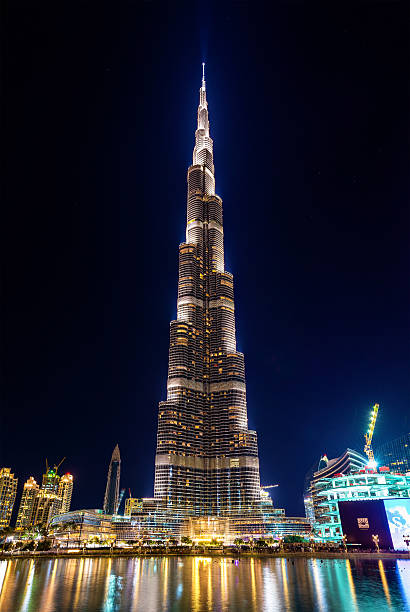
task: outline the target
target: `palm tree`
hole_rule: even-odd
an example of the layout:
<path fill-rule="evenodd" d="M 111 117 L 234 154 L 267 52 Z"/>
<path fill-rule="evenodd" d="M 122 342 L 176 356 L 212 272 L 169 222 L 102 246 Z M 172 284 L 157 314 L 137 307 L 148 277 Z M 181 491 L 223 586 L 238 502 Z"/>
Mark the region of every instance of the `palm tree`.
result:
<path fill-rule="evenodd" d="M 192 546 L 193 542 L 192 541 L 189 537 L 185 536 L 184 535 L 181 539 L 181 543 Z"/>

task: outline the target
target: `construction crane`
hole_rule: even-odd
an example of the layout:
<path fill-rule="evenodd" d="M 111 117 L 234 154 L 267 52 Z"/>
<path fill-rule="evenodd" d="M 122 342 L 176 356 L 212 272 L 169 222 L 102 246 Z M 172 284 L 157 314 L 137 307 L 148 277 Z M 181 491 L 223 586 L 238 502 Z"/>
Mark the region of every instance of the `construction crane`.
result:
<path fill-rule="evenodd" d="M 371 445 L 379 408 L 379 404 L 376 403 L 373 407 L 370 417 L 370 420 L 367 432 L 364 434 L 365 440 L 364 452 L 368 458 L 368 466 L 372 468 L 376 467 L 376 463 L 374 458 L 374 454 Z"/>
<path fill-rule="evenodd" d="M 60 462 L 58 465 L 54 465 L 54 467 L 53 471 L 57 474 L 59 468 L 64 461 L 65 461 L 66 457 L 64 457 Z M 50 468 L 49 467 L 47 457 L 46 460 L 46 472 L 47 474 Z"/>
<path fill-rule="evenodd" d="M 279 484 L 274 484 L 276 485 L 267 485 L 259 487 L 262 489 L 270 489 L 275 488 L 279 486 Z"/>

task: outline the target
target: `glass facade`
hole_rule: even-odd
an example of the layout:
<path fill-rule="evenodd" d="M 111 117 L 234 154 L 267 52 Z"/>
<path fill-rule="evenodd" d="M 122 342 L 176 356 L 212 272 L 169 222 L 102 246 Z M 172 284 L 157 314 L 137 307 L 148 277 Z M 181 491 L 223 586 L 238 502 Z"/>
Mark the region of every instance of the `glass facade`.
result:
<path fill-rule="evenodd" d="M 388 466 L 391 471 L 401 473 L 410 472 L 410 432 L 402 436 L 380 446 L 375 452 L 375 457 L 379 465 Z"/>

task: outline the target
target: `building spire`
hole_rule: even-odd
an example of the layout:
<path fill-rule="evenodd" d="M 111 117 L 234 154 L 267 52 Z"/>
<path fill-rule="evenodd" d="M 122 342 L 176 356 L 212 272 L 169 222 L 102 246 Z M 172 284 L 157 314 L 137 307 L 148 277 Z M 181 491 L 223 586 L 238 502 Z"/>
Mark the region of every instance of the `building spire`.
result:
<path fill-rule="evenodd" d="M 112 454 L 112 458 L 111 461 L 120 461 L 120 453 L 118 444 L 117 443 L 114 449 Z"/>
<path fill-rule="evenodd" d="M 202 89 L 204 90 L 206 89 L 205 74 L 205 62 L 203 62 L 202 65 Z"/>

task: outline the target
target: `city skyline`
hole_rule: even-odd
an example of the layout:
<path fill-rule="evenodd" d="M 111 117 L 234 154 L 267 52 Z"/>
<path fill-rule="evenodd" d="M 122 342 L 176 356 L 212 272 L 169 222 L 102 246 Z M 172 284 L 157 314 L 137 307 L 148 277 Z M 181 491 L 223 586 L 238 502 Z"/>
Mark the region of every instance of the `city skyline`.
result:
<path fill-rule="evenodd" d="M 66 465 L 75 478 L 72 507 L 93 507 L 106 485 L 106 461 L 118 439 L 124 459 L 121 483 L 139 494 L 151 496 L 158 398 L 165 398 L 168 322 L 175 316 L 176 244 L 184 240 L 184 177 L 192 142 L 197 67 L 204 59 L 213 78 L 209 97 L 218 166 L 218 191 L 223 198 L 227 234 L 225 260 L 236 279 L 237 347 L 246 354 L 249 429 L 258 431 L 262 484 L 279 483 L 273 501 L 293 514 L 303 513 L 302 487 L 306 471 L 319 455 L 338 456 L 348 447 L 361 451 L 369 406 L 380 401 L 381 411 L 373 442 L 375 448 L 409 431 L 408 252 L 407 109 L 407 97 L 403 82 L 407 44 L 398 13 L 388 20 L 382 7 L 364 20 L 361 7 L 330 20 L 320 11 L 301 8 L 297 18 L 289 7 L 278 7 L 273 21 L 254 14 L 250 24 L 244 6 L 232 14 L 223 7 L 197 21 L 193 6 L 183 15 L 167 11 L 165 22 L 155 7 L 143 7 L 137 16 L 129 6 L 121 17 L 121 33 L 107 38 L 86 9 L 80 25 L 67 15 L 55 24 L 51 15 L 44 49 L 27 23 L 19 23 L 19 40 L 26 40 L 31 52 L 11 43 L 10 58 L 16 73 L 29 76 L 9 83 L 10 179 L 9 231 L 4 244 L 7 257 L 4 349 L 6 401 L 2 425 L 1 465 L 9 466 L 19 479 L 18 499 L 32 468 L 49 456 L 70 455 Z M 135 37 L 135 23 L 143 23 L 142 35 Z M 55 435 L 46 434 L 45 423 L 54 425 Z M 41 28 L 41 11 L 32 18 Z M 77 42 L 73 50 L 71 34 L 74 30 Z M 13 436 L 19 431 L 19 452 Z"/>

